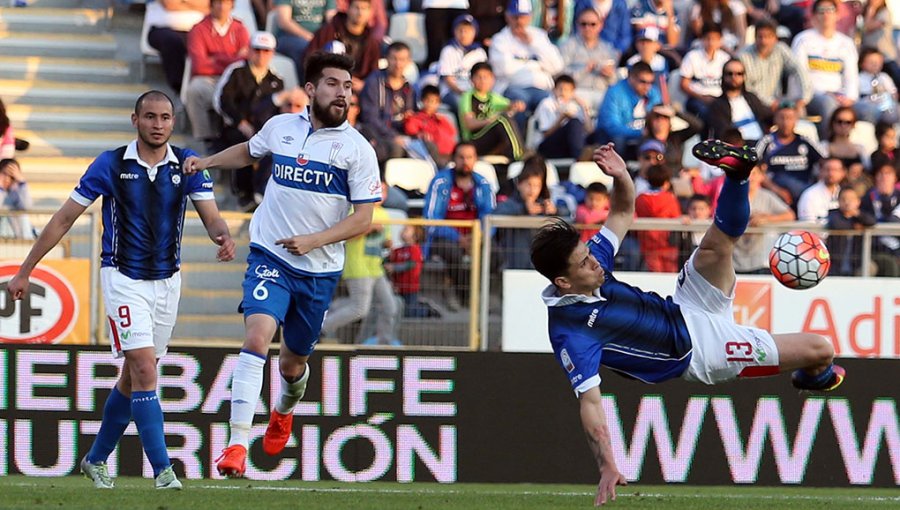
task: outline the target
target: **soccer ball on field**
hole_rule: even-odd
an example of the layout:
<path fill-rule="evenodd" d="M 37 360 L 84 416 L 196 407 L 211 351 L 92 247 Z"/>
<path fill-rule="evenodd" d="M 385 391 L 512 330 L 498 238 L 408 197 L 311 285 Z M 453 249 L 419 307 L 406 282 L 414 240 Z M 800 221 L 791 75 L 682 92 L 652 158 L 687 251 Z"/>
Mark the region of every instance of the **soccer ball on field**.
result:
<path fill-rule="evenodd" d="M 779 236 L 772 249 L 769 256 L 770 269 L 773 275 L 780 283 L 789 288 L 801 290 L 811 288 L 819 284 L 827 275 L 831 264 L 829 252 L 820 238 L 812 232 L 800 230 L 793 230 Z"/>

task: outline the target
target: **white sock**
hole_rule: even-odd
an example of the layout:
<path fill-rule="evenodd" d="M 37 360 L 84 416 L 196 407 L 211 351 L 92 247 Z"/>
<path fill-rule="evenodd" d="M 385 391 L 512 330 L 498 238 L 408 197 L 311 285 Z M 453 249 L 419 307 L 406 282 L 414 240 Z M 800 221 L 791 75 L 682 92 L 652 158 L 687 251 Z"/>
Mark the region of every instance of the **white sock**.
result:
<path fill-rule="evenodd" d="M 285 379 L 283 374 L 281 374 L 281 396 L 275 406 L 275 410 L 281 414 L 290 414 L 296 405 L 302 398 L 305 393 L 306 388 L 309 377 L 310 368 L 307 363 L 304 373 L 297 381 L 289 382 Z"/>
<path fill-rule="evenodd" d="M 249 434 L 262 386 L 266 359 L 254 353 L 240 351 L 238 362 L 233 375 L 232 386 L 230 427 L 231 433 L 229 446 L 238 444 L 248 448 L 249 442 Z"/>

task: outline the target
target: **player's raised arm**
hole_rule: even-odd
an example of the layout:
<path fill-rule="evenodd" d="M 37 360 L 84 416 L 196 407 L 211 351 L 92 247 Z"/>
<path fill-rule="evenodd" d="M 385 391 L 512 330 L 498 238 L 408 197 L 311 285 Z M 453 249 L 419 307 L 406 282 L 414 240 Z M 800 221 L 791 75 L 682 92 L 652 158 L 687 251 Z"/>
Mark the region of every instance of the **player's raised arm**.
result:
<path fill-rule="evenodd" d="M 635 187 L 624 161 L 616 151 L 613 144 L 607 144 L 594 151 L 593 160 L 605 173 L 613 178 L 613 188 L 610 199 L 610 212 L 605 226 L 613 232 L 620 240 L 624 238 L 633 222 L 634 216 Z"/>
<path fill-rule="evenodd" d="M 209 235 L 210 239 L 220 247 L 217 254 L 217 260 L 221 262 L 232 261 L 235 256 L 235 243 L 230 235 L 228 227 L 226 223 L 219 213 L 215 200 L 197 200 L 193 202 L 195 208 Z"/>
<path fill-rule="evenodd" d="M 597 462 L 600 474 L 600 481 L 598 485 L 595 506 L 603 505 L 609 500 L 616 500 L 616 485 L 627 485 L 627 479 L 618 471 L 612 451 L 610 436 L 603 407 L 600 389 L 595 386 L 580 395 L 580 413 L 583 426 L 589 444 Z"/>
<path fill-rule="evenodd" d="M 250 153 L 249 146 L 249 142 L 243 142 L 232 146 L 217 153 L 204 158 L 193 156 L 187 158 L 183 166 L 183 170 L 185 174 L 190 175 L 200 171 L 208 169 L 231 170 L 247 167 L 257 161 Z"/>
<path fill-rule="evenodd" d="M 85 211 L 86 207 L 81 205 L 70 198 L 63 205 L 53 216 L 33 245 L 29 253 L 21 265 L 16 275 L 8 282 L 7 291 L 13 300 L 20 299 L 28 287 L 28 279 L 33 269 L 48 252 L 59 243 L 62 238 L 70 229 L 79 216 Z"/>

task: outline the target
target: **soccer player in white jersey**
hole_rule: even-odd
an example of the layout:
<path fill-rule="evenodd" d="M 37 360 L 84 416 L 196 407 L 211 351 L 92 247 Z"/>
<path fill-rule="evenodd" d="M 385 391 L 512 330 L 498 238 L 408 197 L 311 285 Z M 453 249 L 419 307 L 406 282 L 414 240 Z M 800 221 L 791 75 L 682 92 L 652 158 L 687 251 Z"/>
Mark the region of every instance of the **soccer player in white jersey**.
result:
<path fill-rule="evenodd" d="M 344 265 L 343 241 L 367 232 L 376 202 L 381 201 L 381 186 L 375 153 L 368 140 L 348 124 L 346 118 L 352 91 L 352 60 L 344 55 L 316 53 L 307 60 L 305 90 L 310 99 L 310 109 L 298 114 L 284 114 L 271 118 L 252 139 L 205 158 L 188 158 L 185 171 L 241 168 L 270 153 L 274 163 L 264 199 L 252 218 L 250 228 L 250 252 L 241 307 L 245 318 L 246 336 L 232 380 L 230 441 L 217 462 L 218 473 L 231 477 L 244 476 L 253 415 L 261 392 L 267 351 L 279 325 L 283 326 L 283 340 L 280 349 L 281 396 L 275 403 L 263 441 L 263 451 L 272 456 L 282 451 L 291 434 L 294 407 L 304 394 L 309 376 L 307 361 L 318 340 L 324 317 Z"/>
<path fill-rule="evenodd" d="M 217 260 L 226 261 L 234 259 L 234 243 L 217 208 L 208 174 L 185 175 L 182 169 L 184 160 L 195 152 L 168 145 L 175 122 L 172 100 L 160 91 L 149 91 L 138 98 L 131 118 L 139 137 L 128 145 L 103 153 L 94 160 L 71 195 L 44 229 L 7 288 L 12 299 L 20 299 L 27 290 L 29 275 L 42 258 L 58 243 L 78 218 L 98 197 L 102 197 L 102 220 L 103 228 L 100 277 L 114 355 L 125 359 L 120 376 L 105 403 L 101 425 L 94 443 L 81 462 L 81 470 L 98 488 L 113 489 L 114 483 L 108 472 L 106 462 L 131 420 L 135 422 L 144 451 L 153 468 L 156 487 L 162 489 L 180 489 L 181 485 L 174 473 L 166 448 L 163 427 L 163 416 L 157 394 L 157 360 L 165 354 L 174 326 L 180 295 L 180 246 L 187 198 L 191 199 L 211 239 L 219 246 Z"/>
<path fill-rule="evenodd" d="M 653 384 L 677 377 L 710 385 L 740 378 L 768 376 L 791 370 L 793 386 L 805 391 L 832 391 L 844 381 L 845 371 L 833 363 L 834 349 L 828 338 L 812 333 L 773 334 L 760 329 L 734 323 L 733 302 L 736 280 L 732 259 L 735 243 L 749 224 L 748 177 L 758 157 L 752 149 L 729 146 L 719 141 L 704 141 L 694 147 L 693 153 L 699 160 L 721 167 L 726 174 L 713 223 L 679 275 L 673 296 L 664 298 L 655 293 L 643 291 L 617 279 L 613 269 L 615 253 L 634 219 L 634 185 L 622 159 L 609 144 L 594 152 L 594 161 L 614 180 L 610 213 L 604 228 L 586 244 L 580 242 L 580 233 L 560 219 L 541 228 L 532 241 L 531 256 L 535 268 L 551 282 L 541 295 L 548 308 L 549 335 L 554 354 L 579 399 L 582 424 L 601 473 L 594 504 L 600 505 L 615 497 L 615 487 L 627 482 L 616 466 L 601 397 L 599 369 L 601 364 L 627 377 Z"/>

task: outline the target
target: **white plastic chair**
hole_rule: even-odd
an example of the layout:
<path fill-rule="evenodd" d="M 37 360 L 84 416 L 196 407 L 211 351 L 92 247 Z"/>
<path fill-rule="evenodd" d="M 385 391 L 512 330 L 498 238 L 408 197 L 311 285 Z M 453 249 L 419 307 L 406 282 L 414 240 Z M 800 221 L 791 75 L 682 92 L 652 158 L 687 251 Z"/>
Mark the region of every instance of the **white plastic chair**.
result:
<path fill-rule="evenodd" d="M 850 141 L 862 145 L 865 149 L 865 154 L 870 154 L 876 151 L 878 147 L 878 141 L 875 135 L 875 125 L 867 121 L 857 121 L 853 129 L 850 134 Z"/>
<path fill-rule="evenodd" d="M 232 16 L 242 22 L 251 36 L 258 31 L 255 14 L 250 0 L 235 0 L 232 12 Z"/>
<path fill-rule="evenodd" d="M 538 135 L 537 116 L 533 115 L 528 118 L 526 125 L 525 146 L 528 149 L 532 149 L 536 150 L 540 143 Z"/>
<path fill-rule="evenodd" d="M 429 162 L 422 160 L 410 158 L 394 158 L 387 161 L 385 167 L 385 181 L 388 185 L 395 186 L 410 191 L 418 191 L 424 194 L 427 190 L 429 185 L 435 174 L 433 166 Z"/>
<path fill-rule="evenodd" d="M 140 41 L 141 60 L 139 74 L 140 81 L 143 82 L 146 74 L 146 64 L 151 62 L 160 64 L 161 60 L 159 52 L 149 44 L 149 32 L 151 27 L 147 21 L 152 16 L 158 16 L 157 20 L 162 17 L 164 8 L 159 2 L 148 2 L 145 6 L 145 14 L 141 32 Z"/>
<path fill-rule="evenodd" d="M 569 179 L 572 183 L 586 188 L 591 184 L 595 182 L 599 182 L 608 188 L 612 187 L 613 179 L 602 171 L 593 161 L 581 161 L 572 164 L 569 170 Z"/>
<path fill-rule="evenodd" d="M 494 166 L 488 162 L 479 160 L 475 163 L 474 172 L 485 177 L 490 184 L 492 192 L 496 195 L 500 187 L 498 178 Z"/>
<path fill-rule="evenodd" d="M 391 224 L 386 226 L 389 232 L 393 247 L 395 248 L 406 245 L 401 238 L 401 234 L 405 226 L 402 224 Z M 391 220 L 404 220 L 408 219 L 407 213 L 398 209 L 385 208 L 384 210 Z"/>
<path fill-rule="evenodd" d="M 549 162 L 546 162 L 547 174 L 546 183 L 548 187 L 559 185 L 560 180 L 556 166 Z M 524 161 L 517 161 L 510 164 L 507 171 L 507 176 L 510 180 L 516 177 L 522 172 L 524 165 Z"/>
<path fill-rule="evenodd" d="M 815 124 L 807 120 L 801 119 L 797 121 L 794 130 L 795 134 L 804 136 L 809 141 L 815 144 L 819 143 L 818 131 Z"/>
<path fill-rule="evenodd" d="M 288 57 L 277 53 L 274 54 L 270 63 L 270 67 L 275 73 L 281 77 L 284 82 L 285 91 L 299 85 L 298 78 L 294 61 Z"/>
<path fill-rule="evenodd" d="M 426 64 L 427 54 L 427 44 L 425 34 L 425 17 L 424 13 L 407 12 L 405 13 L 396 13 L 391 16 L 389 22 L 389 29 L 388 36 L 395 42 L 401 41 L 409 45 L 411 52 L 413 61 L 420 65 Z"/>
<path fill-rule="evenodd" d="M 266 17 L 265 31 L 274 34 L 275 29 L 276 27 L 277 9 L 273 9 L 269 11 Z"/>

